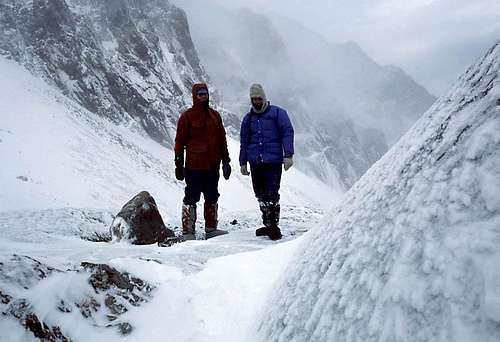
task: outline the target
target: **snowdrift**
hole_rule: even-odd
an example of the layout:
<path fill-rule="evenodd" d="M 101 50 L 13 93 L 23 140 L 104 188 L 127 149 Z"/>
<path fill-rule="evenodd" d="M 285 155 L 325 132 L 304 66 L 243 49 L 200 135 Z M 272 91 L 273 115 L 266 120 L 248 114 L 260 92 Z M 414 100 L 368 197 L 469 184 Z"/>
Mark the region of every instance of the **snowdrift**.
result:
<path fill-rule="evenodd" d="M 500 42 L 460 78 L 450 92 L 436 103 L 393 148 L 360 179 L 346 195 L 342 204 L 336 208 L 319 228 L 309 232 L 284 275 L 260 324 L 259 333 L 264 341 L 500 341 L 500 106 L 496 103 L 500 97 Z"/>

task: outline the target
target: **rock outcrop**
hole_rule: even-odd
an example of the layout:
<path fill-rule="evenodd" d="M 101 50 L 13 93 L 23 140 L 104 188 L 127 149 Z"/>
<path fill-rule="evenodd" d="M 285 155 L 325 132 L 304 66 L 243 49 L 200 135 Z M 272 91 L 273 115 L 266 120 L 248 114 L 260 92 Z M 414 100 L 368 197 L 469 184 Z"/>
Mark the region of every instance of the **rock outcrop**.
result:
<path fill-rule="evenodd" d="M 148 192 L 144 191 L 137 195 L 125 204 L 114 220 L 111 226 L 111 233 L 114 241 L 126 240 L 137 245 L 143 245 L 157 243 L 164 243 L 167 239 L 176 237 L 174 232 L 166 227 L 158 210 L 156 203 L 151 195 Z"/>
<path fill-rule="evenodd" d="M 191 38 L 187 18 L 184 12 L 166 0 L 106 0 L 10 0 L 0 2 L 0 54 L 5 55 L 19 62 L 92 112 L 118 123 L 138 127 L 155 140 L 167 146 L 171 145 L 179 112 L 191 104 L 191 87 L 194 82 L 202 81 L 209 82 L 208 77 L 201 65 Z"/>

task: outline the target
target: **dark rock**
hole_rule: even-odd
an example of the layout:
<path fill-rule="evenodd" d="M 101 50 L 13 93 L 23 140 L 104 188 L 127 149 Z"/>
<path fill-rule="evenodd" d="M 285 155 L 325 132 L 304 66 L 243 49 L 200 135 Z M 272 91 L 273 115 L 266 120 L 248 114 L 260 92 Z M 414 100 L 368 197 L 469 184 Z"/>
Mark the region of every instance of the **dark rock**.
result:
<path fill-rule="evenodd" d="M 116 298 L 110 295 L 107 295 L 105 299 L 105 304 L 106 306 L 111 312 L 112 313 L 116 315 L 120 315 L 128 311 L 128 310 L 123 304 L 117 303 L 117 302 Z"/>
<path fill-rule="evenodd" d="M 232 225 L 234 225 L 238 224 L 238 221 L 235 219 L 229 223 Z"/>
<path fill-rule="evenodd" d="M 500 98 L 496 100 L 498 101 L 496 102 L 498 107 L 499 105 L 500 107 Z"/>
<path fill-rule="evenodd" d="M 146 284 L 140 279 L 132 277 L 127 273 L 122 273 L 111 267 L 105 264 L 96 264 L 85 262 L 81 264 L 84 269 L 92 272 L 89 282 L 97 293 L 103 290 L 108 290 L 113 287 L 115 287 L 131 291 L 136 287 L 143 288 Z"/>
<path fill-rule="evenodd" d="M 176 243 L 178 243 L 183 242 L 183 241 L 182 237 L 170 237 L 161 242 L 158 242 L 158 246 L 161 247 L 170 247 Z"/>
<path fill-rule="evenodd" d="M 83 317 L 88 318 L 92 317 L 93 313 L 95 313 L 100 309 L 101 305 L 95 298 L 89 298 L 85 300 L 75 303 L 75 304 L 79 309 Z"/>
<path fill-rule="evenodd" d="M 12 297 L 4 293 L 0 290 L 0 302 L 3 304 L 9 304 L 11 302 L 12 298 Z"/>
<path fill-rule="evenodd" d="M 133 328 L 131 324 L 127 322 L 122 322 L 124 323 L 120 323 L 113 325 L 108 325 L 108 327 L 116 327 L 122 335 L 126 335 L 130 334 L 133 330 Z"/>
<path fill-rule="evenodd" d="M 95 264 L 84 262 L 81 266 L 86 270 L 92 273 L 88 281 L 97 293 L 105 293 L 104 306 L 110 311 L 106 315 L 107 319 L 111 322 L 116 320 L 121 315 L 127 312 L 130 305 L 134 306 L 138 306 L 149 298 L 153 287 L 140 279 L 131 276 L 127 273 L 123 273 L 105 264 Z M 91 301 L 79 304 L 80 309 L 85 318 L 91 317 L 93 312 L 97 312 L 101 306 L 93 297 Z M 129 334 L 133 328 L 128 322 L 107 325 L 107 327 L 118 327 L 119 331 L 124 335 Z"/>
<path fill-rule="evenodd" d="M 108 242 L 112 241 L 112 238 L 111 233 L 94 232 L 90 232 L 90 233 L 83 235 L 80 236 L 82 239 L 87 241 L 94 242 Z"/>
<path fill-rule="evenodd" d="M 72 312 L 71 307 L 68 306 L 67 303 L 64 302 L 64 300 L 61 300 L 56 308 L 60 311 L 64 313 L 68 313 Z"/>
<path fill-rule="evenodd" d="M 64 336 L 58 326 L 50 328 L 46 323 L 40 322 L 37 316 L 33 313 L 29 313 L 25 319 L 25 327 L 33 333 L 33 335 L 43 341 L 69 341 L 69 339 Z"/>
<path fill-rule="evenodd" d="M 148 192 L 144 191 L 137 195 L 127 203 L 123 207 L 113 222 L 111 228 L 111 233 L 114 239 L 118 241 L 123 239 L 128 240 L 134 244 L 140 245 L 151 244 L 165 241 L 169 238 L 175 237 L 174 232 L 166 227 L 163 221 L 153 198 Z"/>
<path fill-rule="evenodd" d="M 81 264 L 84 269 L 91 272 L 89 282 L 97 293 L 106 292 L 105 304 L 113 313 L 118 314 L 127 311 L 125 306 L 127 303 L 137 307 L 140 303 L 145 302 L 153 287 L 139 278 L 133 277 L 129 274 L 120 272 L 110 266 L 103 264 L 94 264 L 85 262 Z"/>
<path fill-rule="evenodd" d="M 136 307 L 150 299 L 153 287 L 146 282 L 125 272 L 121 272 L 107 265 L 102 264 L 82 263 L 83 269 L 89 273 L 88 281 L 95 291 L 96 295 L 85 295 L 79 299 L 69 298 L 59 299 L 55 306 L 60 313 L 64 315 L 72 312 L 76 313 L 79 311 L 84 319 L 96 326 L 117 329 L 124 335 L 130 334 L 133 328 L 131 324 L 122 320 L 119 323 L 115 321 L 132 307 Z M 37 339 L 44 341 L 69 341 L 69 339 L 64 335 L 56 322 L 46 322 L 35 313 L 32 305 L 26 298 L 15 298 L 0 288 L 0 316 L 10 317 L 17 320 Z M 43 264 L 36 260 L 26 256 L 13 255 L 8 259 L 0 261 L 0 283 L 22 289 L 30 290 L 34 286 L 42 279 L 46 278 L 54 272 L 62 272 Z M 103 324 L 99 317 L 105 316 L 109 322 Z"/>
<path fill-rule="evenodd" d="M 11 316 L 19 320 L 26 329 L 33 333 L 34 336 L 42 341 L 60 341 L 65 342 L 70 340 L 65 336 L 63 334 L 58 326 L 53 326 L 51 327 L 39 319 L 37 315 L 31 311 L 31 306 L 23 299 L 19 300 L 16 300 L 11 303 L 6 311 L 1 314 Z"/>
<path fill-rule="evenodd" d="M 106 318 L 109 319 L 107 320 L 111 322 L 116 320 L 118 317 L 113 315 L 108 315 L 110 314 L 106 315 Z"/>

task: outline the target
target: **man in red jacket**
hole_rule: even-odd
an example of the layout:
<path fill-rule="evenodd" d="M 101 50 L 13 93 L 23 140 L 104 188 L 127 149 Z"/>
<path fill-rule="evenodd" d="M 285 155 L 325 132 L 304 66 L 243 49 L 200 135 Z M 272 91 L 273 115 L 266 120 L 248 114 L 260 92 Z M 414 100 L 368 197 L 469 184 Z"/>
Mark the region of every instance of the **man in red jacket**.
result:
<path fill-rule="evenodd" d="M 226 134 L 220 114 L 209 106 L 209 96 L 207 84 L 194 84 L 192 88 L 193 106 L 182 114 L 179 118 L 175 140 L 175 170 L 176 178 L 181 181 L 185 179 L 186 184 L 182 210 L 182 221 L 183 235 L 186 240 L 195 239 L 196 205 L 200 198 L 202 192 L 204 196 L 204 214 L 206 239 L 227 233 L 227 231 L 217 229 L 218 193 L 219 170 L 222 161 L 223 177 L 228 180 L 231 172 L 230 161 L 226 138 Z M 186 150 L 186 157 L 184 160 L 184 150 Z"/>

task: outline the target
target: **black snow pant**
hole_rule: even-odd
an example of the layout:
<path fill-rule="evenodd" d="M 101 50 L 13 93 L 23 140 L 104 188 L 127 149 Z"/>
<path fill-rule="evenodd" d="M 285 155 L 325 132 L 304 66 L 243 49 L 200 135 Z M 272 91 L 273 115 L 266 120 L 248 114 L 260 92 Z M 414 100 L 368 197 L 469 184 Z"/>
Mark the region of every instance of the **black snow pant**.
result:
<path fill-rule="evenodd" d="M 183 202 L 187 205 L 194 205 L 198 203 L 203 192 L 205 202 L 208 203 L 213 204 L 217 203 L 219 195 L 218 191 L 219 171 L 218 169 L 202 170 L 193 170 L 185 169 L 185 180 L 186 184 L 185 191 L 185 195 Z"/>
<path fill-rule="evenodd" d="M 280 206 L 279 202 L 280 198 L 279 192 L 282 172 L 282 163 L 250 163 L 252 182 L 255 195 L 258 199 L 264 226 L 268 227 L 277 226 L 279 222 L 280 210 Z"/>

